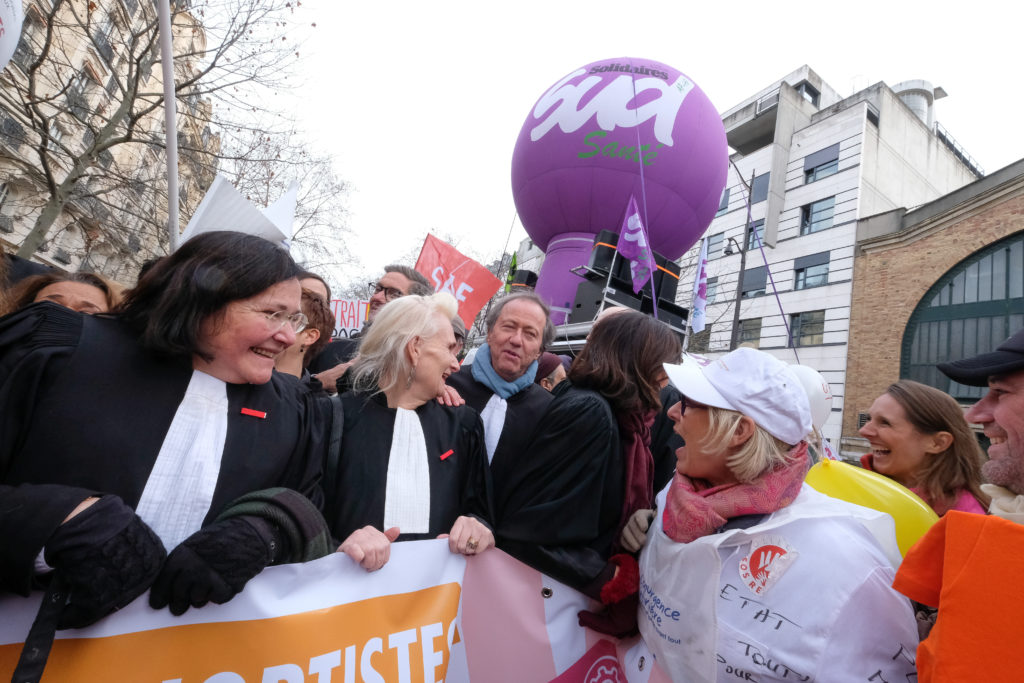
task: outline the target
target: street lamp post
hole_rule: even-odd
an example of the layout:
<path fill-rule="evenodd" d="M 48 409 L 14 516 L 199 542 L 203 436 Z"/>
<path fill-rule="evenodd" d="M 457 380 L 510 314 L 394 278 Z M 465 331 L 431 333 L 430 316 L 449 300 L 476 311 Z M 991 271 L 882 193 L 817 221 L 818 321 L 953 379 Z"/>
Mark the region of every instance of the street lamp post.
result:
<path fill-rule="evenodd" d="M 745 265 L 746 251 L 746 245 L 749 238 L 749 221 L 744 227 L 743 244 L 737 243 L 735 239 L 731 237 L 727 238 L 728 243 L 723 251 L 724 255 L 731 255 L 733 253 L 732 245 L 735 245 L 736 249 L 740 255 L 740 259 L 739 268 L 737 276 L 737 283 L 730 343 L 730 350 L 734 350 L 738 347 L 740 336 L 740 309 L 742 298 L 743 277 Z"/>

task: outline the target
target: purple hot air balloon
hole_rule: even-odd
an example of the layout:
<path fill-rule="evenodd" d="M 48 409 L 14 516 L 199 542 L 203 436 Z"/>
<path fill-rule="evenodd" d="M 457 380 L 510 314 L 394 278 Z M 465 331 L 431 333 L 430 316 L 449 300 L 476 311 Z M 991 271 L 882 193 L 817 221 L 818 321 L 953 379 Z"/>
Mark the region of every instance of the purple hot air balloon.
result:
<path fill-rule="evenodd" d="M 653 250 L 675 260 L 699 239 L 716 213 L 727 176 L 728 150 L 723 123 L 711 102 L 692 80 L 672 67 L 650 60 L 621 58 L 591 63 L 564 76 L 541 96 L 524 122 L 512 156 L 512 191 L 519 216 L 530 237 L 547 255 L 537 283 L 537 292 L 553 306 L 552 320 L 557 324 L 564 322 L 580 279 L 568 270 L 587 263 L 595 235 L 606 228 L 618 232 L 631 194 L 637 198 Z"/>

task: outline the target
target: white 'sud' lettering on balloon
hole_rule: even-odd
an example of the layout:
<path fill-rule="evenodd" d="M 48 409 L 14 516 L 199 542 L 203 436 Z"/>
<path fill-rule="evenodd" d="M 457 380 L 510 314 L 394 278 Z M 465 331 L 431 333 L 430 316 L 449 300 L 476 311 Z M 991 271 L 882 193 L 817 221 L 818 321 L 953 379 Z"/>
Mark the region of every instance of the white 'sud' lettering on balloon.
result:
<path fill-rule="evenodd" d="M 534 118 L 541 119 L 546 112 L 552 112 L 530 131 L 531 141 L 539 140 L 557 125 L 565 133 L 575 132 L 596 115 L 598 124 L 603 130 L 612 131 L 617 127 L 635 127 L 653 118 L 655 139 L 668 146 L 673 146 L 672 131 L 680 108 L 687 95 L 693 90 L 695 84 L 681 74 L 671 85 L 655 77 L 635 79 L 636 97 L 649 90 L 660 91 L 660 96 L 634 109 L 626 107 L 634 98 L 634 83 L 632 75 L 621 75 L 607 83 L 582 109 L 578 108 L 582 98 L 603 79 L 598 76 L 587 77 L 578 84 L 572 85 L 567 82 L 586 73 L 585 69 L 578 69 L 559 81 L 539 99 L 533 111 Z"/>

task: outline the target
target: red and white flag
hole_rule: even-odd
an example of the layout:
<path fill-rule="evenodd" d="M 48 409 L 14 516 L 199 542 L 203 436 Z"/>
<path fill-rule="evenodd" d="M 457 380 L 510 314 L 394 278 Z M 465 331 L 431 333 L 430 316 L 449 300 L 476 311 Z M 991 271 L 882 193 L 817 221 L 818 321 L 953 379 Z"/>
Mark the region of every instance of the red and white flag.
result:
<path fill-rule="evenodd" d="M 414 268 L 433 283 L 437 292 L 448 292 L 457 299 L 459 316 L 467 327 L 471 326 L 476 316 L 485 304 L 498 290 L 503 283 L 481 264 L 465 256 L 452 246 L 428 234 Z"/>

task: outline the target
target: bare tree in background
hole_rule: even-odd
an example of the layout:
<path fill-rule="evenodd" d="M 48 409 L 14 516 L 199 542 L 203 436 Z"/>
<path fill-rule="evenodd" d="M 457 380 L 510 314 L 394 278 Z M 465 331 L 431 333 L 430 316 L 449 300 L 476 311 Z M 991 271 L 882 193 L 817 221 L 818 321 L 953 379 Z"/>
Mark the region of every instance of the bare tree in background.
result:
<path fill-rule="evenodd" d="M 48 246 L 58 232 L 76 233 L 80 265 L 118 276 L 152 254 L 166 252 L 166 193 L 163 104 L 156 12 L 153 3 L 136 0 L 34 0 L 25 3 L 25 26 L 17 51 L 0 84 L 0 228 L 25 258 Z M 256 129 L 274 137 L 288 131 L 289 125 L 264 104 L 273 100 L 270 94 L 287 87 L 298 53 L 292 34 L 296 2 L 284 0 L 178 0 L 172 3 L 181 187 L 178 198 L 183 224 L 198 204 L 221 162 L 221 150 L 236 150 L 232 137 L 251 137 Z"/>
<path fill-rule="evenodd" d="M 238 191 L 257 206 L 265 206 L 275 201 L 287 191 L 293 182 L 298 183 L 298 191 L 291 251 L 293 256 L 309 270 L 325 276 L 343 271 L 356 264 L 348 245 L 351 231 L 347 226 L 347 207 L 348 184 L 335 173 L 333 158 L 327 155 L 319 155 L 295 134 L 272 134 L 257 130 L 233 137 L 222 149 L 220 173 L 233 183 Z"/>

